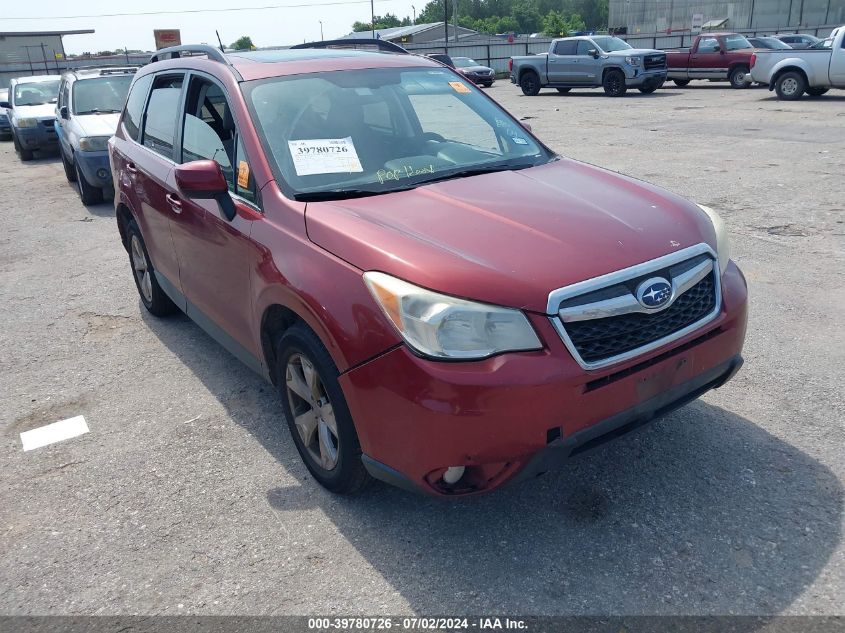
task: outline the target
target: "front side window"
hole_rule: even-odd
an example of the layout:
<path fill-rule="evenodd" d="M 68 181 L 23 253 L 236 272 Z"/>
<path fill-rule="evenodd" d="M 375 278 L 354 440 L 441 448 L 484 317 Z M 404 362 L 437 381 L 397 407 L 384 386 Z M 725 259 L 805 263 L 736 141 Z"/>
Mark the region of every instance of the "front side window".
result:
<path fill-rule="evenodd" d="M 72 108 L 74 114 L 81 115 L 120 112 L 123 106 L 132 81 L 132 75 L 115 75 L 98 77 L 87 79 L 80 79 L 74 82 L 72 90 Z"/>
<path fill-rule="evenodd" d="M 577 41 L 573 40 L 568 40 L 566 41 L 561 41 L 556 43 L 555 48 L 555 55 L 576 55 Z"/>
<path fill-rule="evenodd" d="M 183 81 L 183 75 L 157 77 L 154 81 L 147 108 L 142 139 L 144 146 L 169 159 L 174 160 L 174 146 L 179 103 Z"/>
<path fill-rule="evenodd" d="M 459 177 L 473 171 L 501 171 L 534 166 L 552 160 L 555 156 L 536 142 L 521 125 L 462 78 L 445 69 L 427 68 L 387 69 L 382 68 L 305 74 L 250 82 L 244 85 L 245 96 L 281 188 L 299 199 L 320 199 L 316 192 L 332 198 L 375 194 L 411 188 L 433 181 Z"/>
<path fill-rule="evenodd" d="M 57 102 L 59 89 L 60 80 L 20 83 L 15 86 L 14 95 L 14 107 L 40 105 Z"/>
<path fill-rule="evenodd" d="M 470 58 L 462 57 L 453 58 L 455 68 L 456 67 L 459 68 L 478 67 L 480 64 L 474 60 Z"/>
<path fill-rule="evenodd" d="M 716 51 L 718 47 L 718 40 L 714 38 L 702 38 L 699 43 L 698 52 L 703 53 L 711 53 Z"/>
<path fill-rule="evenodd" d="M 577 55 L 582 56 L 590 55 L 589 51 L 595 49 L 595 45 L 592 44 L 592 42 L 586 40 L 582 40 L 578 42 Z"/>

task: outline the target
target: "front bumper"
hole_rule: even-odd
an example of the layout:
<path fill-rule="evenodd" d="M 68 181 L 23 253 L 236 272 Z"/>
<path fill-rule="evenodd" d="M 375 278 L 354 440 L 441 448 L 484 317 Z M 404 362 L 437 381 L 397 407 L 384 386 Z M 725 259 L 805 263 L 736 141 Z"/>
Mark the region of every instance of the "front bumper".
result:
<path fill-rule="evenodd" d="M 106 188 L 112 187 L 112 177 L 109 160 L 109 155 L 107 150 L 91 152 L 77 150 L 74 153 L 74 157 L 88 183 L 95 187 Z"/>
<path fill-rule="evenodd" d="M 480 75 L 468 74 L 463 76 L 475 84 L 490 84 L 494 83 L 495 79 L 495 75 Z"/>
<path fill-rule="evenodd" d="M 626 66 L 625 70 L 626 78 L 626 85 L 629 87 L 648 87 L 661 84 L 665 82 L 667 78 L 667 69 L 651 70 L 644 70 L 639 67 Z"/>
<path fill-rule="evenodd" d="M 421 359 L 402 345 L 339 377 L 361 441 L 364 462 L 371 474 L 396 485 L 440 495 L 470 494 L 493 489 L 507 482 L 532 476 L 580 451 L 639 426 L 727 381 L 739 367 L 747 320 L 747 290 L 740 270 L 732 262 L 722 278 L 723 306 L 716 319 L 695 332 L 653 352 L 601 370 L 586 371 L 576 364 L 545 315 L 531 315 L 531 319 L 547 346 L 543 351 L 505 354 L 482 361 L 446 363 Z M 442 485 L 441 474 L 449 466 L 466 466 L 465 476 L 455 488 Z"/>
<path fill-rule="evenodd" d="M 3 119 L 0 119 L 0 135 L 6 137 L 11 135 L 11 125 L 7 118 L 4 117 Z"/>
<path fill-rule="evenodd" d="M 15 127 L 14 134 L 21 146 L 26 150 L 55 149 L 58 145 L 58 138 L 54 129 L 39 122 L 39 126 L 28 128 Z"/>

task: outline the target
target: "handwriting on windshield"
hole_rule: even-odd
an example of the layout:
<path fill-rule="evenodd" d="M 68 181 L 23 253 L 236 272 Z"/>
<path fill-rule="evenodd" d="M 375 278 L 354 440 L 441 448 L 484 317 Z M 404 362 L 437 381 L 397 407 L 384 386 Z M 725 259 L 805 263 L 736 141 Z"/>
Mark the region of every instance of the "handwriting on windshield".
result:
<path fill-rule="evenodd" d="M 409 178 L 414 176 L 434 173 L 433 163 L 428 165 L 420 167 L 414 167 L 407 164 L 400 169 L 395 169 L 387 170 L 381 169 L 376 174 L 379 180 L 380 184 L 393 180 L 395 181 L 404 178 Z"/>

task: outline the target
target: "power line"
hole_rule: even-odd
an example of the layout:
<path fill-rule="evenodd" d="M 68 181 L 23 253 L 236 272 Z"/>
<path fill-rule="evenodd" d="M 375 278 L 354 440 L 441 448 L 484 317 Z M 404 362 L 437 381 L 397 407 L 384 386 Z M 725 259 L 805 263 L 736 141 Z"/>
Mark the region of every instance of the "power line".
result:
<path fill-rule="evenodd" d="M 131 13 L 92 14 L 86 15 L 46 16 L 42 15 L 31 17 L 6 17 L 0 18 L 0 22 L 8 20 L 33 20 L 56 19 L 75 19 L 117 17 L 126 17 L 181 14 L 214 13 L 237 11 L 266 10 L 278 9 L 301 8 L 320 6 L 330 6 L 364 4 L 369 4 L 373 2 L 390 2 L 391 0 L 336 0 L 332 1 L 326 1 L 306 2 L 297 4 L 271 5 L 248 7 L 185 10 L 155 11 Z"/>

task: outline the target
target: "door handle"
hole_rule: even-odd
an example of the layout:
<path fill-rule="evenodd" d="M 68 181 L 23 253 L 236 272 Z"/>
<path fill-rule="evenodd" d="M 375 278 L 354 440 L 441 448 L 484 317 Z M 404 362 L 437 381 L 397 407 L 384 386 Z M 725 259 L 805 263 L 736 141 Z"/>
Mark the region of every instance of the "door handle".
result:
<path fill-rule="evenodd" d="M 169 193 L 165 196 L 174 213 L 180 214 L 182 211 L 182 203 L 178 197 Z"/>
<path fill-rule="evenodd" d="M 134 174 L 137 172 L 137 168 L 136 168 L 135 164 L 130 162 L 126 164 L 126 170 L 131 173 Z"/>

